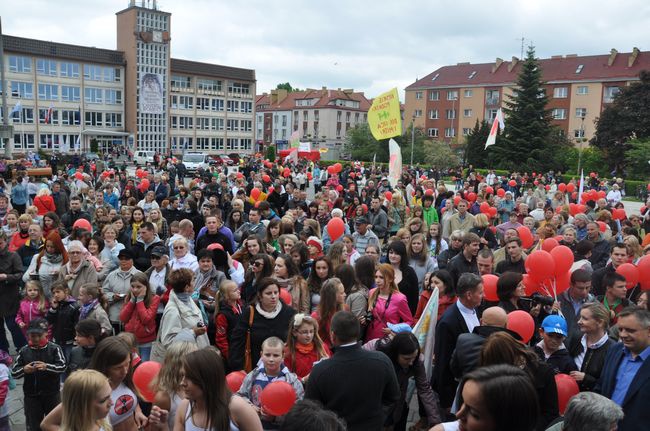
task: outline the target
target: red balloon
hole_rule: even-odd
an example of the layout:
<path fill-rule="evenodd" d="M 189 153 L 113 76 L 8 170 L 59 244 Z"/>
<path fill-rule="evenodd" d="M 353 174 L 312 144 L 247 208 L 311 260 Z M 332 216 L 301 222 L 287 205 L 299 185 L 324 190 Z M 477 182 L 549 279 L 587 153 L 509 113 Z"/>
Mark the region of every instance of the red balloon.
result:
<path fill-rule="evenodd" d="M 485 189 L 485 192 L 488 194 L 494 194 L 494 190 L 493 187 L 489 186 L 488 185 Z"/>
<path fill-rule="evenodd" d="M 433 196 L 434 192 L 432 189 L 426 189 L 425 194 L 427 196 Z"/>
<path fill-rule="evenodd" d="M 343 186 L 340 184 L 336 186 L 336 191 L 340 193 L 341 192 L 343 191 Z"/>
<path fill-rule="evenodd" d="M 546 185 L 545 188 L 546 191 L 549 191 L 550 189 L 550 185 Z"/>
<path fill-rule="evenodd" d="M 571 273 L 567 270 L 566 272 L 560 275 L 556 276 L 556 289 L 555 294 L 558 295 L 563 292 L 569 288 L 570 284 Z"/>
<path fill-rule="evenodd" d="M 542 241 L 542 250 L 549 252 L 553 249 L 559 245 L 558 241 L 553 238 L 547 238 Z"/>
<path fill-rule="evenodd" d="M 280 292 L 280 298 L 286 305 L 291 306 L 292 304 L 292 298 L 291 293 L 286 289 L 281 287 Z"/>
<path fill-rule="evenodd" d="M 330 165 L 327 169 L 328 174 L 330 174 L 331 175 L 336 173 L 334 169 L 333 164 L 331 167 Z"/>
<path fill-rule="evenodd" d="M 497 213 L 497 208 L 493 207 L 490 207 L 489 210 L 489 216 L 492 218 L 496 217 Z"/>
<path fill-rule="evenodd" d="M 523 276 L 523 280 L 522 281 L 526 289 L 526 296 L 530 296 L 534 294 L 534 293 L 538 291 L 540 286 L 539 283 L 532 279 L 528 274 L 524 274 Z"/>
<path fill-rule="evenodd" d="M 295 403 L 296 399 L 296 394 L 291 384 L 283 381 L 276 381 L 267 385 L 262 391 L 260 395 L 260 403 L 265 412 L 273 416 L 281 416 L 289 412 Z"/>
<path fill-rule="evenodd" d="M 245 371 L 235 371 L 226 375 L 226 382 L 231 392 L 236 393 L 240 388 L 246 375 Z"/>
<path fill-rule="evenodd" d="M 642 257 L 637 264 L 637 268 L 639 275 L 639 280 L 642 290 L 650 290 L 650 255 L 645 255 L 647 256 Z"/>
<path fill-rule="evenodd" d="M 620 208 L 616 208 L 612 210 L 613 219 L 618 220 L 622 221 L 626 218 L 626 214 L 624 209 Z"/>
<path fill-rule="evenodd" d="M 340 173 L 342 170 L 342 165 L 340 163 L 336 163 L 332 166 L 334 166 L 334 172 L 336 173 Z"/>
<path fill-rule="evenodd" d="M 270 176 L 266 174 L 262 176 L 263 181 L 268 183 L 269 182 L 271 181 Z"/>
<path fill-rule="evenodd" d="M 508 186 L 515 187 L 517 183 L 516 182 L 514 179 L 512 180 L 510 180 L 508 184 L 510 185 Z"/>
<path fill-rule="evenodd" d="M 311 172 L 308 172 L 307 175 L 308 180 L 310 180 L 310 182 L 313 178 L 313 176 Z"/>
<path fill-rule="evenodd" d="M 557 389 L 558 399 L 558 406 L 560 415 L 564 415 L 567 406 L 571 398 L 579 393 L 579 387 L 577 383 L 574 378 L 569 375 L 565 374 L 555 374 L 555 381 Z"/>
<path fill-rule="evenodd" d="M 468 201 L 473 202 L 475 202 L 477 197 L 476 193 L 472 192 L 467 195 L 467 197 Z"/>
<path fill-rule="evenodd" d="M 498 302 L 499 300 L 497 293 L 497 288 L 498 276 L 491 274 L 486 274 L 482 276 L 484 288 L 484 296 L 487 301 Z"/>
<path fill-rule="evenodd" d="M 147 361 L 140 364 L 134 371 L 132 379 L 134 384 L 140 393 L 143 399 L 148 402 L 152 402 L 155 395 L 155 390 L 149 386 L 157 376 L 163 364 L 153 361 Z"/>
<path fill-rule="evenodd" d="M 461 197 L 459 196 L 454 196 L 453 201 L 454 201 L 454 205 L 457 206 L 459 203 L 461 199 Z"/>
<path fill-rule="evenodd" d="M 79 172 L 76 172 L 75 174 L 75 178 L 79 180 L 83 180 L 83 173 Z"/>
<path fill-rule="evenodd" d="M 268 193 L 270 194 L 274 192 L 274 187 L 272 186 L 271 185 L 268 189 Z"/>
<path fill-rule="evenodd" d="M 585 213 L 587 206 L 583 204 L 578 204 L 577 207 L 578 213 Z"/>
<path fill-rule="evenodd" d="M 525 262 L 525 267 L 528 274 L 536 281 L 541 282 L 552 277 L 555 271 L 555 262 L 549 252 L 542 250 L 536 250 L 528 256 Z"/>
<path fill-rule="evenodd" d="M 505 189 L 504 189 L 501 188 L 497 190 L 497 196 L 502 197 L 505 195 Z"/>
<path fill-rule="evenodd" d="M 626 286 L 628 290 L 634 287 L 639 281 L 639 272 L 636 266 L 630 263 L 625 263 L 616 268 L 616 272 L 626 278 Z"/>
<path fill-rule="evenodd" d="M 561 192 L 565 192 L 567 188 L 567 185 L 563 183 L 560 183 L 558 186 L 558 190 Z"/>
<path fill-rule="evenodd" d="M 392 193 L 390 191 L 386 191 L 385 194 L 385 196 L 386 200 L 391 201 L 392 201 L 392 197 L 393 197 Z"/>
<path fill-rule="evenodd" d="M 482 202 L 480 205 L 480 212 L 484 214 L 489 214 L 490 207 L 489 203 L 485 202 Z"/>
<path fill-rule="evenodd" d="M 575 216 L 578 212 L 578 208 L 577 204 L 573 203 L 570 203 L 569 206 L 569 211 L 570 215 Z"/>
<path fill-rule="evenodd" d="M 602 190 L 601 190 L 597 192 L 597 197 L 600 198 L 605 198 L 606 196 L 606 192 Z"/>
<path fill-rule="evenodd" d="M 566 188 L 567 192 L 572 193 L 575 191 L 575 187 L 576 187 L 574 183 L 570 183 L 566 185 Z"/>
<path fill-rule="evenodd" d="M 601 221 L 597 221 L 597 223 L 599 227 L 600 232 L 606 232 L 607 228 L 607 226 L 605 222 Z"/>
<path fill-rule="evenodd" d="M 538 180 L 534 180 L 533 183 L 535 186 L 539 185 L 539 181 Z"/>
<path fill-rule="evenodd" d="M 145 190 L 149 188 L 150 184 L 149 180 L 145 178 L 146 179 L 142 179 L 141 184 L 140 182 L 142 188 L 146 189 Z"/>
<path fill-rule="evenodd" d="M 253 188 L 251 191 L 250 195 L 253 200 L 257 200 L 260 196 L 261 192 L 258 188 Z"/>
<path fill-rule="evenodd" d="M 73 227 L 73 229 L 76 228 L 84 229 L 85 230 L 92 233 L 92 227 L 91 223 L 87 220 L 83 218 L 79 218 L 78 220 L 74 222 Z"/>
<path fill-rule="evenodd" d="M 345 229 L 345 224 L 343 220 L 339 217 L 333 217 L 327 224 L 327 230 L 330 237 L 332 243 L 339 239 L 344 233 Z"/>
<path fill-rule="evenodd" d="M 551 250 L 550 253 L 555 263 L 555 275 L 559 276 L 569 271 L 574 262 L 574 257 L 573 253 L 569 247 L 563 245 L 559 245 Z"/>
<path fill-rule="evenodd" d="M 289 168 L 285 168 L 283 172 L 283 176 L 286 178 L 290 176 L 291 174 L 291 170 Z"/>
<path fill-rule="evenodd" d="M 519 334 L 523 342 L 524 343 L 528 343 L 534 334 L 535 326 L 534 320 L 528 312 L 521 310 L 517 310 L 508 314 L 507 328 Z"/>
<path fill-rule="evenodd" d="M 523 248 L 527 249 L 531 247 L 532 246 L 534 241 L 533 238 L 532 234 L 529 228 L 525 226 L 519 226 L 517 229 L 518 234 L 520 239 L 521 239 Z"/>

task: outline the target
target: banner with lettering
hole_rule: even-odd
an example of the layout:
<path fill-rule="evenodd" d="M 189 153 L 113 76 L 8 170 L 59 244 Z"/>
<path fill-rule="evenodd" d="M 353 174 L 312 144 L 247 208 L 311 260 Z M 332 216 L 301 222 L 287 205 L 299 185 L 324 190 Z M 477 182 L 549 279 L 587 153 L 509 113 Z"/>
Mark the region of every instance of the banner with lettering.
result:
<path fill-rule="evenodd" d="M 393 89 L 376 97 L 373 102 L 368 113 L 368 123 L 374 138 L 378 140 L 391 138 L 402 134 L 402 125 L 400 107 L 400 103 L 397 88 Z"/>

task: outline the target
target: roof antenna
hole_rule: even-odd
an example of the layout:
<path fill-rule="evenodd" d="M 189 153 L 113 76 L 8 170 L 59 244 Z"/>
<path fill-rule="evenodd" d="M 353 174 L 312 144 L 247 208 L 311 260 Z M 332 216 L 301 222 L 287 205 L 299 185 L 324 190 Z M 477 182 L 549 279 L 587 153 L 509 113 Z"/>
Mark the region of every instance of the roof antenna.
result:
<path fill-rule="evenodd" d="M 524 42 L 525 40 L 523 36 L 522 35 L 521 42 L 521 51 L 520 58 L 523 59 L 524 53 Z"/>

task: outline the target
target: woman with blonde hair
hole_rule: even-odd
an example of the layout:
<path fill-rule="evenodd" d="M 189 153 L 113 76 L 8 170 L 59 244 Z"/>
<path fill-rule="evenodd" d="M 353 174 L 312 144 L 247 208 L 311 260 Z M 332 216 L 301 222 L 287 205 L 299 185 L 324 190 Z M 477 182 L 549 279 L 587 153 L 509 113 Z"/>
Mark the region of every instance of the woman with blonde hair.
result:
<path fill-rule="evenodd" d="M 626 246 L 630 263 L 636 264 L 643 255 L 643 250 L 641 246 L 637 237 L 633 235 L 628 235 L 624 237 L 624 242 Z"/>
<path fill-rule="evenodd" d="M 41 216 L 45 215 L 48 212 L 56 212 L 56 206 L 50 191 L 49 188 L 45 187 L 40 189 L 37 194 L 33 201 L 33 205 L 38 208 L 38 215 Z"/>
<path fill-rule="evenodd" d="M 424 223 L 422 218 L 418 217 L 412 217 L 406 222 L 405 227 L 410 232 L 411 236 L 419 233 L 426 234 L 426 224 Z"/>
<path fill-rule="evenodd" d="M 490 224 L 488 218 L 485 214 L 479 213 L 474 218 L 473 226 L 469 231 L 478 235 L 480 239 L 480 244 L 481 248 L 485 248 L 494 249 L 497 247 L 498 243 L 495 235 L 490 228 Z"/>
<path fill-rule="evenodd" d="M 395 237 L 400 240 L 407 246 L 410 244 L 411 238 L 411 234 L 408 228 L 402 228 L 397 231 Z"/>
<path fill-rule="evenodd" d="M 152 223 L 156 226 L 156 231 L 158 235 L 163 242 L 170 237 L 169 231 L 170 233 L 168 222 L 162 216 L 162 211 L 158 208 L 151 208 L 148 215 L 146 220 Z"/>
<path fill-rule="evenodd" d="M 106 418 L 113 404 L 111 397 L 112 390 L 107 377 L 99 371 L 84 369 L 72 373 L 66 380 L 61 397 L 61 422 L 60 427 L 55 427 L 52 421 L 54 414 L 49 414 L 41 424 L 43 430 L 58 429 L 69 431 L 107 431 L 111 430 L 110 424 Z"/>
<path fill-rule="evenodd" d="M 332 267 L 332 271 L 336 270 L 338 266 L 347 263 L 347 255 L 344 243 L 340 241 L 331 245 L 327 254 L 330 260 Z"/>
<path fill-rule="evenodd" d="M 405 322 L 411 326 L 413 319 L 406 296 L 400 292 L 395 282 L 395 272 L 391 264 L 379 264 L 375 273 L 375 287 L 369 293 L 368 308 L 368 312 L 372 314 L 372 318 L 369 323 L 363 317 L 364 323 L 367 323 L 366 341 L 382 337 L 389 332 L 388 323 L 396 323 Z"/>

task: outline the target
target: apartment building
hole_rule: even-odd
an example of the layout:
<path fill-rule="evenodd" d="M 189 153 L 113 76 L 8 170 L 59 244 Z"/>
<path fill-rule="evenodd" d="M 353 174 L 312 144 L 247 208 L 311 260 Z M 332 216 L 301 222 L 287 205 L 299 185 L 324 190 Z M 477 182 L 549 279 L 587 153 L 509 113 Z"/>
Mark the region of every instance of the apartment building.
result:
<path fill-rule="evenodd" d="M 332 90 L 324 87 L 320 90 L 308 89 L 304 91 L 290 92 L 283 90 L 272 90 L 270 94 L 265 93 L 256 97 L 256 139 L 259 144 L 267 146 L 273 144 L 277 146 L 278 150 L 286 149 L 289 144 L 289 140 L 294 131 L 298 131 L 298 136 L 301 141 L 311 141 L 313 149 L 341 149 L 348 130 L 358 124 L 367 123 L 367 113 L 372 103 L 365 96 L 363 92 L 356 92 L 350 89 L 343 89 Z"/>
<path fill-rule="evenodd" d="M 449 141 L 460 141 L 469 134 L 477 119 L 492 121 L 498 111 L 512 94 L 522 62 L 514 56 L 511 61 L 504 61 L 498 57 L 494 63 L 475 64 L 465 63 L 442 67 L 405 88 L 405 121 L 423 129 L 429 137 Z M 539 60 L 546 93 L 548 97 L 548 108 L 552 110 L 553 124 L 559 127 L 565 134 L 576 142 L 593 137 L 595 130 L 595 121 L 621 88 L 639 79 L 640 71 L 650 68 L 650 52 L 641 52 L 635 47 L 630 53 L 620 53 L 613 48 L 609 55 L 580 56 L 573 54 Z"/>

